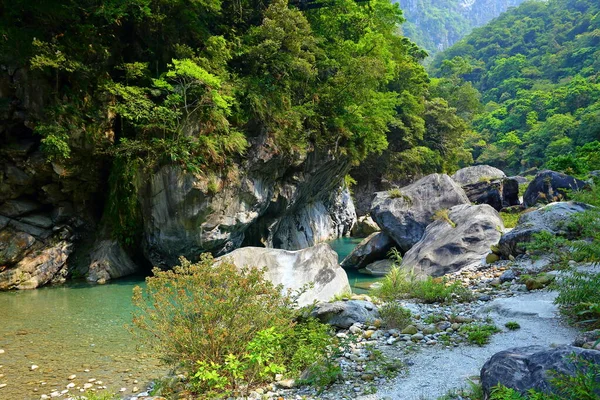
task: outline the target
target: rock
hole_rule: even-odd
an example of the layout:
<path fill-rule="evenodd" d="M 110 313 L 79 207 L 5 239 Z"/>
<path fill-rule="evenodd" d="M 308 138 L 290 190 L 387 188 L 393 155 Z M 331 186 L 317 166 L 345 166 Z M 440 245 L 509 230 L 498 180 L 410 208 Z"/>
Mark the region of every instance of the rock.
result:
<path fill-rule="evenodd" d="M 477 165 L 460 169 L 450 177 L 455 181 L 462 186 L 473 184 L 484 181 L 488 181 L 505 178 L 506 176 L 504 172 L 494 167 L 486 165 Z"/>
<path fill-rule="evenodd" d="M 262 268 L 266 266 L 265 278 L 277 285 L 282 284 L 287 289 L 297 290 L 309 283 L 313 282 L 315 286 L 301 296 L 298 301 L 300 306 L 308 305 L 315 301 L 328 301 L 336 295 L 350 290 L 348 279 L 344 270 L 339 266 L 337 253 L 327 244 L 321 244 L 306 249 L 295 251 L 250 247 L 240 248 L 216 260 L 215 266 L 224 259 L 232 261 L 239 268 L 247 266 Z"/>
<path fill-rule="evenodd" d="M 394 265 L 393 261 L 389 259 L 380 260 L 369 264 L 364 268 L 359 270 L 359 272 L 364 273 L 370 275 L 382 277 L 387 275 Z"/>
<path fill-rule="evenodd" d="M 528 346 L 508 349 L 495 354 L 486 362 L 481 370 L 480 378 L 485 396 L 489 396 L 493 387 L 500 384 L 513 389 L 524 395 L 528 390 L 533 389 L 546 393 L 552 393 L 551 381 L 553 373 L 575 375 L 577 366 L 570 358 L 572 354 L 595 364 L 600 364 L 600 351 L 583 349 L 571 346 L 562 346 L 554 348 L 539 346 Z M 596 378 L 596 382 L 600 383 L 600 379 Z"/>
<path fill-rule="evenodd" d="M 383 232 L 377 232 L 372 234 L 360 242 L 352 251 L 341 263 L 342 267 L 347 268 L 361 269 L 373 262 L 386 258 L 389 251 L 394 245 L 394 243 L 390 236 Z"/>
<path fill-rule="evenodd" d="M 96 242 L 90 256 L 90 263 L 86 279 L 90 282 L 98 282 L 104 283 L 109 280 L 129 275 L 135 273 L 139 269 L 122 247 L 115 239 L 104 239 Z"/>
<path fill-rule="evenodd" d="M 33 371 L 39 369 L 39 366 L 34 364 L 35 365 L 31 365 L 30 368 L 30 370 Z"/>
<path fill-rule="evenodd" d="M 418 329 L 413 325 L 409 325 L 401 331 L 401 334 L 408 335 L 413 335 L 417 333 L 418 331 Z"/>
<path fill-rule="evenodd" d="M 550 203 L 565 200 L 567 192 L 573 190 L 580 190 L 587 186 L 586 182 L 575 178 L 565 174 L 547 170 L 538 173 L 529 185 L 523 197 L 523 200 L 526 207 L 534 206 L 537 202 L 544 203 Z"/>
<path fill-rule="evenodd" d="M 579 332 L 576 338 L 572 344 L 573 346 L 582 347 L 587 343 L 592 342 L 594 343 L 600 339 L 600 329 L 595 329 L 591 331 L 589 331 Z"/>
<path fill-rule="evenodd" d="M 543 288 L 547 286 L 555 280 L 555 276 L 548 274 L 541 274 L 527 279 L 525 283 L 526 286 L 529 291 Z"/>
<path fill-rule="evenodd" d="M 494 253 L 490 253 L 486 255 L 485 262 L 488 264 L 492 264 L 500 260 L 500 256 Z"/>
<path fill-rule="evenodd" d="M 525 184 L 529 182 L 528 179 L 522 176 L 516 175 L 518 176 L 513 176 L 509 177 L 509 179 L 516 180 L 519 185 Z"/>
<path fill-rule="evenodd" d="M 356 215 L 350 192 L 346 189 L 337 191 L 330 201 L 318 201 L 309 203 L 291 215 L 286 216 L 282 218 L 276 230 L 270 238 L 273 247 L 291 250 L 303 249 L 327 241 L 339 238 L 349 234 L 356 221 Z"/>
<path fill-rule="evenodd" d="M 282 388 L 286 389 L 290 389 L 296 386 L 296 383 L 294 379 L 285 379 L 277 382 L 277 385 Z"/>
<path fill-rule="evenodd" d="M 10 228 L 7 228 L 0 231 L 0 266 L 13 265 L 24 257 L 27 252 L 36 241 L 34 237 L 24 232 L 18 232 Z"/>
<path fill-rule="evenodd" d="M 462 186 L 466 194 L 471 202 L 477 204 L 488 204 L 498 211 L 504 208 L 514 206 L 520 204 L 518 195 L 519 189 L 517 181 L 509 178 L 502 179 L 499 179 L 474 183 Z"/>
<path fill-rule="evenodd" d="M 423 339 L 424 337 L 425 336 L 421 333 L 417 333 L 412 335 L 411 336 L 411 340 L 414 341 L 419 341 Z"/>
<path fill-rule="evenodd" d="M 51 282 L 63 281 L 67 273 L 66 262 L 68 257 L 72 251 L 72 245 L 69 241 L 62 240 L 53 245 L 46 247 L 41 246 L 37 249 L 30 252 L 13 267 L 0 272 L 0 290 L 17 289 L 33 289 Z"/>
<path fill-rule="evenodd" d="M 501 274 L 499 278 L 502 283 L 507 282 L 509 282 L 517 278 L 513 270 L 506 270 Z"/>
<path fill-rule="evenodd" d="M 380 231 L 379 227 L 373 220 L 370 216 L 366 215 L 367 216 L 362 216 L 358 218 L 356 223 L 351 231 L 352 236 L 359 237 L 365 237 L 370 235 L 373 233 Z"/>
<path fill-rule="evenodd" d="M 428 226 L 422 239 L 411 248 L 403 257 L 401 268 L 412 269 L 418 276 L 441 276 L 482 262 L 492 245 L 498 244 L 504 225 L 499 215 L 490 205 L 472 205 L 462 204 L 451 208 L 448 213 L 449 218 L 455 226 L 453 227 L 447 220 L 438 220 Z"/>
<path fill-rule="evenodd" d="M 382 229 L 386 233 L 397 243 L 402 251 L 407 251 L 422 238 L 426 227 L 432 222 L 432 218 L 436 211 L 447 209 L 459 204 L 466 204 L 470 203 L 463 189 L 447 175 L 439 174 L 431 174 L 397 191 L 378 192 L 374 198 L 371 213 L 372 217 Z"/>
<path fill-rule="evenodd" d="M 41 206 L 40 204 L 29 200 L 9 200 L 0 205 L 0 215 L 12 218 L 30 213 L 39 209 Z"/>
<path fill-rule="evenodd" d="M 312 316 L 318 318 L 321 322 L 326 323 L 339 328 L 346 329 L 357 323 L 368 324 L 376 320 L 379 316 L 377 309 L 373 303 L 363 300 L 351 300 L 347 301 L 338 301 L 330 303 L 319 303 L 311 313 Z"/>
<path fill-rule="evenodd" d="M 522 244 L 530 241 L 533 234 L 545 231 L 555 234 L 566 234 L 565 227 L 573 214 L 579 213 L 593 208 L 593 207 L 582 203 L 572 202 L 558 202 L 549 204 L 537 210 L 524 213 L 519 219 L 516 227 L 502 236 L 499 243 L 499 251 L 502 256 L 506 258 L 524 253 L 525 251 Z"/>

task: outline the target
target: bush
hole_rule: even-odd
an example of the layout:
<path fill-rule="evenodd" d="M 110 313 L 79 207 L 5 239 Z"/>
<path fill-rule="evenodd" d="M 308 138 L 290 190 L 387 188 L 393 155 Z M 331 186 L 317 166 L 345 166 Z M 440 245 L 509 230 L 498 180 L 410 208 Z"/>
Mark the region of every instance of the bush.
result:
<path fill-rule="evenodd" d="M 499 213 L 505 227 L 506 228 L 513 228 L 517 225 L 520 215 L 519 213 L 501 212 Z"/>
<path fill-rule="evenodd" d="M 468 324 L 470 325 L 465 325 L 459 330 L 464 334 L 465 334 L 467 339 L 470 343 L 475 344 L 482 346 L 490 342 L 491 335 L 500 331 L 495 325 L 489 324 Z"/>
<path fill-rule="evenodd" d="M 559 306 L 562 313 L 569 318 L 571 322 L 579 323 L 591 328 L 600 327 L 600 291 L 597 290 L 600 285 L 600 274 L 596 273 L 572 271 L 567 275 L 558 280 L 557 287 L 559 293 L 555 301 Z"/>
<path fill-rule="evenodd" d="M 271 380 L 275 374 L 281 373 L 296 376 L 309 365 L 324 361 L 333 339 L 329 333 L 329 327 L 312 320 L 295 324 L 294 298 L 289 292 L 284 293 L 281 286 L 276 286 L 264 279 L 264 271 L 254 268 L 247 268 L 240 271 L 231 263 L 223 261 L 215 269 L 211 256 L 203 256 L 200 262 L 193 264 L 183 258 L 180 265 L 169 271 L 153 270 L 154 276 L 147 278 L 147 289 L 135 288 L 133 301 L 137 309 L 134 315 L 135 332 L 150 345 L 157 355 L 170 366 L 181 367 L 190 378 L 189 385 L 193 391 L 208 397 L 220 394 L 235 393 L 256 384 Z"/>
<path fill-rule="evenodd" d="M 446 278 L 434 278 L 430 276 L 423 280 L 418 279 L 414 273 L 401 269 L 397 267 L 393 267 L 383 280 L 380 287 L 374 290 L 373 294 L 385 300 L 393 300 L 411 298 L 419 299 L 426 303 L 445 302 L 449 302 L 453 300 L 462 301 L 468 301 L 472 300 L 472 293 L 458 282 L 449 284 Z"/>
<path fill-rule="evenodd" d="M 383 325 L 389 329 L 403 329 L 411 323 L 411 312 L 407 309 L 403 307 L 395 301 L 392 301 L 385 304 L 379 308 L 380 315 L 382 319 Z"/>
<path fill-rule="evenodd" d="M 520 329 L 520 325 L 518 322 L 512 321 L 508 321 L 510 322 L 506 322 L 505 327 L 510 330 L 516 330 Z"/>

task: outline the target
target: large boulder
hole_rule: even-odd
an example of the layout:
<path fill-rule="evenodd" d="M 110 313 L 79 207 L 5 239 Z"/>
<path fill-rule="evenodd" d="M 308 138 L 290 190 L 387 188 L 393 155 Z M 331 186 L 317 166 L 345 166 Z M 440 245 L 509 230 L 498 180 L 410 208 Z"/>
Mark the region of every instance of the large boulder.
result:
<path fill-rule="evenodd" d="M 379 227 L 373 220 L 369 215 L 365 215 L 358 218 L 356 223 L 351 231 L 352 236 L 357 237 L 366 237 L 376 232 L 380 231 Z"/>
<path fill-rule="evenodd" d="M 574 214 L 580 213 L 593 208 L 592 206 L 586 204 L 574 202 L 555 202 L 547 205 L 539 209 L 525 213 L 521 215 L 515 228 L 503 235 L 499 243 L 499 250 L 500 254 L 507 258 L 512 255 L 513 256 L 524 253 L 525 251 L 522 244 L 530 241 L 533 234 L 546 231 L 556 235 L 567 235 L 566 226 Z"/>
<path fill-rule="evenodd" d="M 519 199 L 519 185 L 517 181 L 511 178 L 503 178 L 505 179 L 486 180 L 462 186 L 471 202 L 477 204 L 488 204 L 498 211 L 504 208 L 520 204 Z"/>
<path fill-rule="evenodd" d="M 565 174 L 549 170 L 545 170 L 538 173 L 528 186 L 523 197 L 523 202 L 526 207 L 531 207 L 538 203 L 548 203 L 565 200 L 568 192 L 574 190 L 580 190 L 588 185 L 586 182 Z"/>
<path fill-rule="evenodd" d="M 265 278 L 277 285 L 282 284 L 285 289 L 299 290 L 309 283 L 315 285 L 299 297 L 298 304 L 302 306 L 310 304 L 315 301 L 322 302 L 331 300 L 336 294 L 340 294 L 350 290 L 349 282 L 345 271 L 339 266 L 337 253 L 327 244 L 319 244 L 319 245 L 301 250 L 293 251 L 253 247 L 246 247 L 235 250 L 217 260 L 216 267 L 223 260 L 228 260 L 234 263 L 238 268 L 251 267 L 266 268 Z"/>
<path fill-rule="evenodd" d="M 133 262 L 127 253 L 117 241 L 109 238 L 105 238 L 96 242 L 90 256 L 90 263 L 86 278 L 88 282 L 99 283 L 104 283 L 109 280 L 133 274 L 139 270 L 138 266 Z"/>
<path fill-rule="evenodd" d="M 553 393 L 551 380 L 555 373 L 574 376 L 577 371 L 577 363 L 572 360 L 572 355 L 595 364 L 600 364 L 600 351 L 584 349 L 572 346 L 562 346 L 554 348 L 539 346 L 529 346 L 508 349 L 495 354 L 486 362 L 481 370 L 480 376 L 485 398 L 489 398 L 492 388 L 500 384 L 524 394 L 531 388 L 545 393 Z M 596 382 L 600 384 L 600 377 L 596 377 Z M 600 391 L 595 394 L 600 397 Z"/>
<path fill-rule="evenodd" d="M 390 259 L 383 259 L 369 264 L 364 268 L 359 270 L 359 272 L 369 275 L 380 277 L 386 276 L 394 266 L 394 261 Z"/>
<path fill-rule="evenodd" d="M 496 180 L 506 178 L 506 176 L 504 172 L 494 167 L 486 165 L 477 165 L 460 169 L 456 173 L 451 176 L 453 180 L 462 186 L 474 184 L 480 182 Z"/>
<path fill-rule="evenodd" d="M 375 261 L 381 260 L 387 257 L 387 254 L 392 247 L 394 247 L 394 242 L 385 232 L 377 232 L 370 235 L 359 243 L 353 250 L 341 263 L 343 268 L 360 269 Z"/>
<path fill-rule="evenodd" d="M 432 222 L 432 218 L 436 211 L 447 209 L 459 204 L 469 204 L 470 202 L 463 189 L 447 175 L 441 174 L 431 174 L 403 188 L 384 192 L 378 192 L 373 200 L 371 214 L 373 218 L 382 229 L 386 233 L 398 244 L 402 251 L 407 251 L 422 238 L 426 227 Z"/>
<path fill-rule="evenodd" d="M 439 219 L 428 226 L 421 240 L 412 247 L 403 257 L 401 267 L 407 269 L 413 269 L 418 276 L 441 276 L 475 264 L 481 263 L 492 246 L 498 243 L 504 226 L 499 214 L 490 205 L 468 205 L 464 204 L 452 207 L 447 214 L 447 219 Z"/>
<path fill-rule="evenodd" d="M 321 322 L 326 323 L 341 329 L 346 329 L 356 323 L 368 324 L 373 322 L 380 317 L 376 306 L 371 302 L 363 300 L 350 300 L 348 301 L 337 301 L 329 303 L 321 303 L 317 305 L 311 313 L 311 316 L 318 318 Z"/>

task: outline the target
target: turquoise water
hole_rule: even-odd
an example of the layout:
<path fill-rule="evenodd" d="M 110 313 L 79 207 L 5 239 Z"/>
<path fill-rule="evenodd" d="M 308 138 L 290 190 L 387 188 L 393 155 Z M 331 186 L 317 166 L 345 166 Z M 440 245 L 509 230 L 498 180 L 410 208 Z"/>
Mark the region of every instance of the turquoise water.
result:
<path fill-rule="evenodd" d="M 338 254 L 339 263 L 355 248 L 357 244 L 361 242 L 364 238 L 356 238 L 344 237 L 328 243 Z M 351 288 L 354 293 L 365 293 L 365 290 L 356 286 L 358 284 L 372 283 L 380 279 L 372 276 L 360 273 L 356 270 L 346 269 Z"/>
<path fill-rule="evenodd" d="M 131 323 L 133 307 L 131 300 L 133 288 L 137 285 L 144 286 L 144 277 L 139 276 L 117 280 L 105 285 L 90 285 L 83 283 L 74 283 L 26 291 L 0 292 L 0 350 L 0 383 L 8 385 L 0 389 L 0 399 L 39 399 L 42 394 L 65 390 L 69 382 L 76 384 L 69 393 L 79 393 L 76 387 L 81 387 L 91 379 L 102 382 L 109 390 L 116 391 L 126 387 L 125 394 L 131 394 L 134 386 L 143 391 L 151 379 L 161 375 L 164 369 L 137 344 L 127 327 Z M 362 239 L 343 238 L 329 243 L 338 253 L 340 262 Z M 372 277 L 353 271 L 347 271 L 353 291 L 362 292 L 353 285 L 362 282 L 374 281 Z M 76 375 L 76 379 L 68 380 L 70 375 Z M 40 367 L 32 371 L 32 364 Z"/>

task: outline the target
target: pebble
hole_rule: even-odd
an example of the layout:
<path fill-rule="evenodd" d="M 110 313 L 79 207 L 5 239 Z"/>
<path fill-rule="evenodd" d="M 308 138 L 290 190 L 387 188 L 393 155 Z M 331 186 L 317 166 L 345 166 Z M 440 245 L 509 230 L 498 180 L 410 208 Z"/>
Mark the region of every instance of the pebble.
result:
<path fill-rule="evenodd" d="M 73 380 L 77 377 L 75 376 L 77 375 L 73 374 L 69 376 L 68 379 L 69 380 Z"/>
<path fill-rule="evenodd" d="M 8 385 L 4 383 L 2 384 L 0 384 L 0 389 L 5 387 Z"/>
<path fill-rule="evenodd" d="M 0 349 L 0 354 L 4 354 L 5 352 L 5 350 L 4 349 Z"/>
<path fill-rule="evenodd" d="M 31 371 L 37 370 L 39 367 L 40 366 L 33 364 L 35 365 L 31 365 L 30 368 Z"/>
<path fill-rule="evenodd" d="M 119 392 L 125 392 L 127 389 L 123 387 L 119 389 Z"/>
<path fill-rule="evenodd" d="M 72 382 L 70 383 L 65 387 L 70 388 L 71 388 L 75 387 L 75 383 Z"/>
<path fill-rule="evenodd" d="M 85 383 L 83 386 L 83 389 L 88 389 L 93 387 L 93 384 L 89 383 Z"/>

